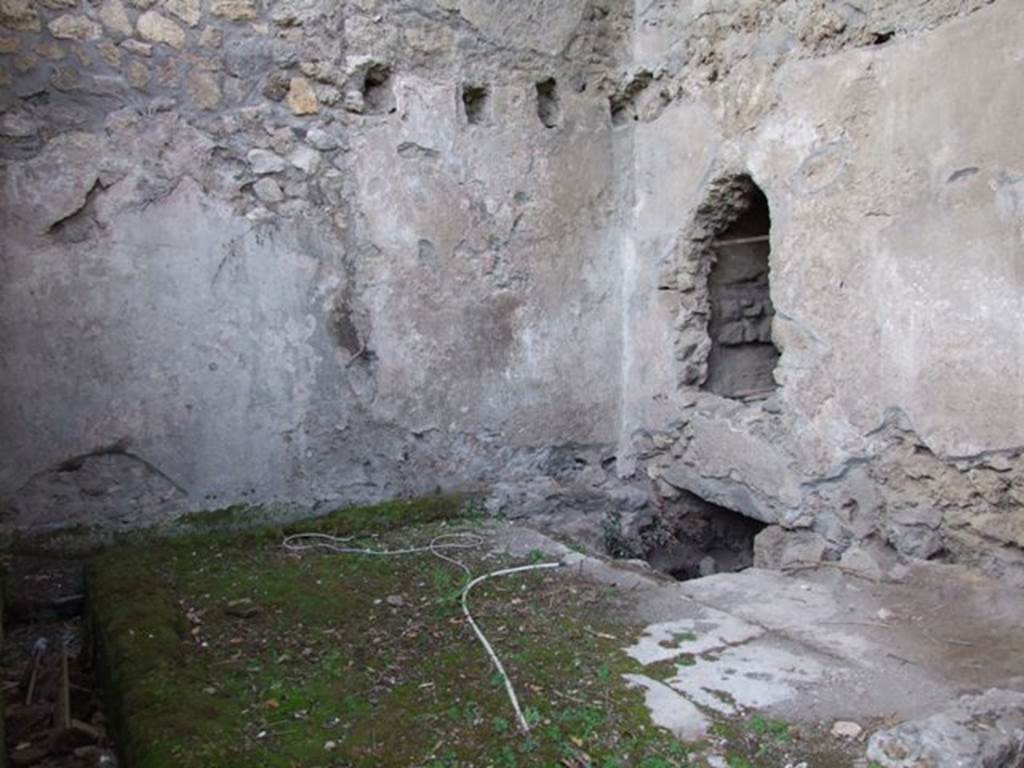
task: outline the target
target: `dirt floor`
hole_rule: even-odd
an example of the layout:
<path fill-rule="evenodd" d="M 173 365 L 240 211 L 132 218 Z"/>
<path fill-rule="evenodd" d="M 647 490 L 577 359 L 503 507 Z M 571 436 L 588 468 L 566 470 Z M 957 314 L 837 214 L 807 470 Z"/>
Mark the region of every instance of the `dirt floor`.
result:
<path fill-rule="evenodd" d="M 114 765 L 110 733 L 129 768 L 202 768 L 394 766 L 404 768 L 552 766 L 559 768 L 878 768 L 864 756 L 871 733 L 936 711 L 961 694 L 1000 684 L 1018 686 L 1024 663 L 1024 605 L 991 583 L 954 567 L 891 563 L 888 570 L 855 574 L 826 564 L 789 574 L 754 569 L 678 583 L 641 563 L 593 558 L 527 528 L 478 516 L 458 500 L 437 499 L 343 512 L 291 529 L 200 533 L 161 541 L 142 537 L 104 551 L 88 568 L 86 617 L 99 659 L 95 674 L 106 694 L 106 713 L 97 697 L 75 619 L 32 608 L 9 635 L 3 656 L 9 749 L 16 765 L 69 766 Z M 68 637 L 76 719 L 94 728 L 93 741 L 54 749 L 54 702 L 33 729 L 24 729 L 25 674 L 37 636 L 57 650 Z M 472 546 L 440 553 L 464 564 L 475 577 L 508 567 L 557 563 L 560 567 L 496 577 L 473 588 L 468 605 L 508 670 L 530 730 L 521 733 L 501 679 L 464 618 L 459 597 L 469 577 L 457 564 L 424 551 L 388 556 L 286 550 L 283 537 L 301 530 L 347 537 L 341 546 L 392 551 L 423 547 L 440 537 Z M 22 567 L 21 592 L 33 596 L 48 579 L 73 595 L 77 576 L 51 561 L 52 570 Z M 59 701 L 59 686 L 49 685 L 47 696 Z"/>
<path fill-rule="evenodd" d="M 279 531 L 247 535 L 213 535 L 114 550 L 100 557 L 90 572 L 90 601 L 122 749 L 131 768 L 278 766 L 478 766 L 661 767 L 717 764 L 704 759 L 713 752 L 728 767 L 788 765 L 850 766 L 856 753 L 818 729 L 744 711 L 715 719 L 705 736 L 688 742 L 652 721 L 645 690 L 629 677 L 644 670 L 624 649 L 642 635 L 629 589 L 589 578 L 579 565 L 490 579 L 474 589 L 470 602 L 474 615 L 500 655 L 517 690 L 531 732 L 521 734 L 501 680 L 463 617 L 458 599 L 467 577 L 458 567 L 427 552 L 387 557 L 282 550 Z M 476 574 L 552 560 L 551 552 L 529 546 L 504 525 L 480 519 L 440 520 L 434 510 L 416 525 L 393 529 L 386 517 L 359 526 L 342 519 L 317 522 L 317 529 L 358 535 L 357 546 L 391 550 L 425 545 L 438 535 L 467 530 L 483 538 L 480 546 L 448 553 Z"/>

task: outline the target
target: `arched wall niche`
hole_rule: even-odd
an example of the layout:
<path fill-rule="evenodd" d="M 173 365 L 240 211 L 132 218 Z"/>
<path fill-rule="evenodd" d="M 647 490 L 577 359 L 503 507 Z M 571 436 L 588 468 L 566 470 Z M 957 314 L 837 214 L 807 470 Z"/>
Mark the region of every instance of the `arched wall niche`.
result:
<path fill-rule="evenodd" d="M 767 197 L 748 173 L 738 173 L 720 177 L 709 185 L 684 241 L 678 284 L 682 303 L 675 350 L 680 366 L 680 383 L 730 399 L 749 401 L 765 398 L 778 387 L 773 376 L 780 354 L 772 340 L 771 331 L 774 309 L 771 296 L 769 263 L 771 215 Z"/>

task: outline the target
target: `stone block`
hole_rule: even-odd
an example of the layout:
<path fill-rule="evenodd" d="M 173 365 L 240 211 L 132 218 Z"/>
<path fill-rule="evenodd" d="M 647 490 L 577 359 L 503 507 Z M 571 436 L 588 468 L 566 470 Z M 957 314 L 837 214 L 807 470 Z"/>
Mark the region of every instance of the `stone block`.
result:
<path fill-rule="evenodd" d="M 885 768 L 961 768 L 966 765 L 975 768 L 1001 768 L 1018 765 L 1024 757 L 1024 693 L 1000 689 L 991 689 L 982 694 L 962 696 L 940 712 L 923 719 L 910 721 L 874 734 L 868 744 L 867 757 Z"/>
<path fill-rule="evenodd" d="M 26 31 L 38 31 L 42 26 L 37 12 L 30 0 L 0 0 L 0 26 L 10 29 Z"/>
<path fill-rule="evenodd" d="M 212 0 L 210 10 L 213 15 L 228 19 L 234 21 L 241 21 L 254 20 L 258 18 L 258 13 L 255 0 Z"/>
<path fill-rule="evenodd" d="M 268 150 L 260 149 L 253 149 L 248 153 L 247 158 L 253 173 L 260 175 L 276 173 L 280 172 L 286 169 L 287 165 L 285 160 L 275 153 Z"/>
<path fill-rule="evenodd" d="M 196 26 L 202 17 L 202 12 L 201 5 L 199 0 L 163 0 L 163 7 L 167 12 L 176 17 L 192 28 Z"/>
<path fill-rule="evenodd" d="M 293 77 L 290 81 L 286 99 L 289 106 L 296 115 L 310 115 L 319 112 L 319 104 L 317 96 L 309 80 L 304 77 Z"/>
<path fill-rule="evenodd" d="M 186 41 L 186 33 L 179 24 L 154 11 L 146 11 L 139 18 L 137 23 L 139 34 L 145 39 L 155 43 L 163 43 L 182 50 Z"/>
<path fill-rule="evenodd" d="M 101 22 L 110 31 L 124 37 L 130 36 L 135 32 L 131 21 L 123 4 L 120 0 L 105 0 L 99 9 L 98 14 Z"/>
<path fill-rule="evenodd" d="M 754 566 L 758 568 L 781 570 L 797 565 L 821 562 L 827 546 L 825 539 L 815 532 L 807 530 L 791 530 L 775 525 L 764 528 L 754 539 Z"/>
<path fill-rule="evenodd" d="M 66 14 L 49 21 L 48 28 L 53 37 L 64 39 L 87 40 L 94 40 L 99 38 L 102 32 L 100 25 L 84 16 Z"/>

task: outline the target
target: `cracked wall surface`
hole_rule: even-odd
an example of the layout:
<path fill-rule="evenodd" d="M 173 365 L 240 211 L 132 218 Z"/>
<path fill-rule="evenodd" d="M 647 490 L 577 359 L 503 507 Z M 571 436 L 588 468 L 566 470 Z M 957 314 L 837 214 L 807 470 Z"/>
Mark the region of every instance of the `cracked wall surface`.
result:
<path fill-rule="evenodd" d="M 282 502 L 316 507 L 543 476 L 556 446 L 610 445 L 617 440 L 619 377 L 607 374 L 619 344 L 616 229 L 619 167 L 607 117 L 606 71 L 620 58 L 630 31 L 625 8 L 582 0 L 526 2 L 497 13 L 491 3 L 304 0 L 52 0 L 4 0 L 0 8 L 3 257 L 0 269 L 0 492 L 6 526 L 144 525 L 199 507 Z M 487 96 L 474 114 L 462 96 L 469 87 Z"/>
<path fill-rule="evenodd" d="M 1024 534 L 1023 173 L 1019 153 L 1023 9 L 1011 0 L 934 0 L 930 2 L 529 0 L 501 4 L 472 0 L 0 0 L 0 366 L 0 526 L 147 525 L 193 510 L 242 503 L 291 503 L 313 508 L 446 489 L 490 487 L 493 507 L 554 517 L 592 531 L 609 511 L 635 530 L 687 492 L 767 523 L 813 532 L 830 558 L 882 540 L 911 556 L 960 559 L 999 573 L 1021 573 Z M 766 193 L 770 210 L 771 341 L 780 352 L 772 396 L 748 403 L 707 392 L 709 242 L 729 216 L 726 180 L 747 175 Z"/>

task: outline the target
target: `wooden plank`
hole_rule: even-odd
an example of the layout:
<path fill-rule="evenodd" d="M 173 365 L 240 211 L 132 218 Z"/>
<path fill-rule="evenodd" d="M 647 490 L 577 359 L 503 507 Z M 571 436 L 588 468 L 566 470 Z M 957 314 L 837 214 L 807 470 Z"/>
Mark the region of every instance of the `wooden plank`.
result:
<path fill-rule="evenodd" d="M 762 235 L 760 236 L 755 236 L 712 241 L 712 246 L 726 246 L 750 244 L 765 242 L 770 241 L 770 235 Z"/>

